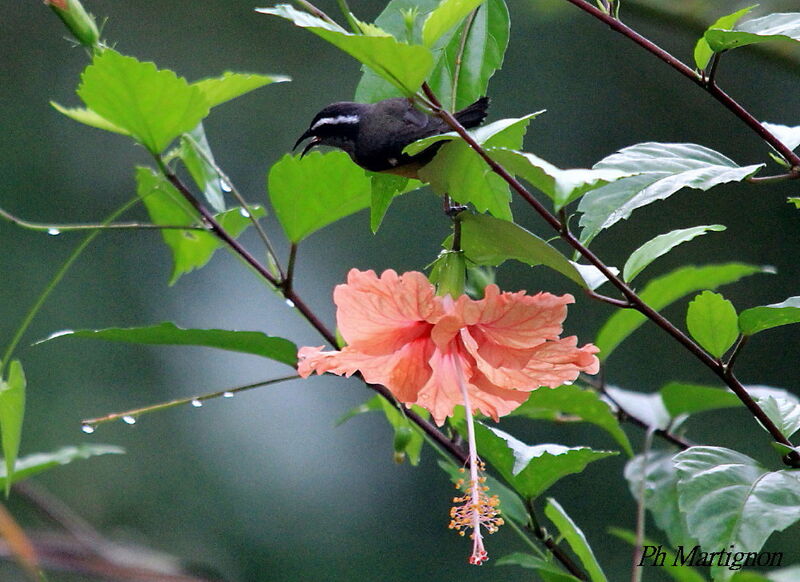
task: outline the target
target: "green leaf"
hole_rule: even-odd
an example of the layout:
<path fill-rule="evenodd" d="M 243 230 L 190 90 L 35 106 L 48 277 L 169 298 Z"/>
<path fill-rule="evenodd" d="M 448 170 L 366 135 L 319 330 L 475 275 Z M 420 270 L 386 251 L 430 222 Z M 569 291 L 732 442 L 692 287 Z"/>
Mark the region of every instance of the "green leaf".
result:
<path fill-rule="evenodd" d="M 525 180 L 544 193 L 553 200 L 556 212 L 589 191 L 631 175 L 630 173 L 614 169 L 572 169 L 562 170 L 533 154 L 524 152 L 500 149 L 493 149 L 490 153 L 493 158 L 511 172 Z"/>
<path fill-rule="evenodd" d="M 800 146 L 800 126 L 789 126 L 764 122 L 761 125 L 771 133 L 789 149 L 793 150 Z"/>
<path fill-rule="evenodd" d="M 552 498 L 548 498 L 545 506 L 544 513 L 558 529 L 561 535 L 567 542 L 575 554 L 579 558 L 589 577 L 592 582 L 606 582 L 607 580 L 583 532 L 568 515 L 558 502 Z"/>
<path fill-rule="evenodd" d="M 704 37 L 701 37 L 696 44 L 694 51 L 694 59 L 698 69 L 703 70 L 706 68 L 714 52 Z M 754 5 L 740 10 L 731 14 L 719 18 L 715 23 L 710 26 L 708 30 L 717 29 L 731 29 L 739 19 L 758 5 Z"/>
<path fill-rule="evenodd" d="M 651 451 L 646 455 L 637 455 L 626 464 L 624 472 L 632 497 L 638 501 L 642 488 L 642 479 L 644 479 L 644 501 L 646 509 L 650 512 L 656 525 L 664 532 L 673 547 L 695 545 L 695 541 L 688 533 L 683 514 L 679 510 L 677 489 L 678 475 L 673 463 L 674 451 Z"/>
<path fill-rule="evenodd" d="M 50 453 L 35 453 L 18 459 L 11 478 L 8 478 L 8 472 L 6 468 L 0 466 L 0 482 L 7 488 L 12 484 L 55 467 L 68 464 L 76 460 L 87 459 L 94 456 L 109 454 L 124 454 L 124 449 L 115 446 L 105 445 L 81 445 L 77 447 L 65 447 Z"/>
<path fill-rule="evenodd" d="M 610 434 L 630 457 L 633 453 L 629 439 L 620 426 L 619 420 L 608 404 L 601 399 L 597 392 L 582 389 L 573 385 L 563 385 L 553 389 L 544 389 L 534 390 L 526 402 L 511 412 L 512 416 L 526 416 L 541 419 L 543 411 L 570 415 L 598 426 Z"/>
<path fill-rule="evenodd" d="M 447 193 L 456 201 L 462 204 L 471 204 L 480 212 L 489 212 L 500 219 L 511 220 L 510 200 L 511 196 L 507 183 L 490 169 L 484 160 L 458 136 L 453 133 L 449 133 L 419 140 L 406 147 L 404 151 L 412 154 L 423 150 L 439 141 L 450 141 L 441 147 L 434 159 L 419 171 L 421 178 L 430 184 L 437 193 L 442 194 Z M 506 119 L 469 131 L 477 142 L 488 147 L 520 148 L 530 120 L 539 114 L 535 113 L 524 117 L 515 119 Z"/>
<path fill-rule="evenodd" d="M 5 480 L 5 495 L 9 497 L 11 484 L 14 479 L 14 471 L 21 440 L 25 408 L 26 392 L 26 381 L 22 365 L 19 360 L 12 360 L 9 365 L 7 378 L 0 378 L 0 436 L 4 458 L 5 475 L 10 477 Z"/>
<path fill-rule="evenodd" d="M 106 49 L 94 57 L 93 63 L 84 70 L 78 94 L 87 106 L 98 115 L 131 135 L 153 154 L 159 154 L 177 136 L 192 129 L 208 114 L 209 106 L 201 90 L 193 86 L 170 70 L 158 70 L 153 63 L 139 61 L 132 57 L 124 56 L 111 49 Z"/>
<path fill-rule="evenodd" d="M 773 421 L 780 431 L 787 439 L 793 435 L 800 427 L 800 404 L 795 400 L 770 396 L 756 398 L 756 401 L 769 418 Z"/>
<path fill-rule="evenodd" d="M 424 23 L 422 31 L 422 39 L 425 46 L 432 48 L 441 37 L 463 19 L 467 17 L 469 13 L 477 8 L 484 0 L 442 0 L 438 7 L 429 14 Z"/>
<path fill-rule="evenodd" d="M 787 197 L 787 202 L 791 204 L 794 204 L 797 209 L 800 209 L 800 197 L 789 197 L 788 199 Z"/>
<path fill-rule="evenodd" d="M 453 110 L 459 110 L 487 94 L 489 81 L 493 75 L 502 65 L 509 38 L 509 14 L 504 0 L 486 0 L 478 9 L 472 21 L 468 20 L 457 28 L 441 51 L 429 79 L 429 83 L 441 102 L 452 106 Z"/>
<path fill-rule="evenodd" d="M 679 476 L 678 489 L 680 509 L 685 516 L 689 530 L 703 548 L 727 548 L 732 545 L 740 552 L 758 552 L 773 532 L 782 531 L 800 520 L 800 483 L 796 470 L 769 471 L 747 456 L 727 448 L 698 446 L 677 454 L 674 459 Z M 723 578 L 731 572 L 718 565 L 711 568 L 712 576 Z"/>
<path fill-rule="evenodd" d="M 705 289 L 715 289 L 720 286 L 734 282 L 744 277 L 757 273 L 765 273 L 772 272 L 770 268 L 738 263 L 726 263 L 713 265 L 683 267 L 650 281 L 639 294 L 640 298 L 653 309 L 659 311 L 679 299 L 691 293 Z M 601 351 L 599 356 L 602 360 L 606 359 L 618 345 L 646 321 L 646 317 L 637 311 L 629 310 L 620 310 L 610 317 L 599 331 L 595 344 Z"/>
<path fill-rule="evenodd" d="M 302 158 L 287 154 L 270 169 L 268 180 L 269 196 L 277 218 L 290 241 L 296 243 L 327 225 L 370 206 L 372 193 L 372 182 L 362 169 L 355 165 L 346 153 L 339 151 L 312 152 Z"/>
<path fill-rule="evenodd" d="M 739 329 L 746 335 L 752 335 L 761 331 L 784 325 L 796 323 L 800 322 L 800 296 L 793 296 L 780 303 L 751 308 L 743 311 L 739 316 Z"/>
<path fill-rule="evenodd" d="M 207 140 L 203 125 L 201 122 L 193 130 L 181 136 L 180 147 L 178 151 L 180 157 L 196 184 L 203 192 L 204 196 L 213 209 L 217 212 L 225 212 L 225 204 L 223 192 L 221 185 L 221 179 L 213 165 L 214 158 Z"/>
<path fill-rule="evenodd" d="M 268 75 L 241 73 L 226 71 L 220 77 L 204 79 L 191 84 L 202 92 L 210 108 L 216 106 L 271 83 L 278 83 L 290 81 L 290 77 L 279 75 Z"/>
<path fill-rule="evenodd" d="M 677 246 L 709 231 L 722 231 L 727 228 L 722 225 L 705 225 L 683 229 L 678 229 L 658 236 L 645 243 L 632 253 L 623 267 L 623 277 L 626 282 L 631 281 L 654 260 L 666 254 Z"/>
<path fill-rule="evenodd" d="M 725 156 L 705 147 L 693 144 L 671 144 L 647 142 L 625 148 L 605 158 L 593 166 L 594 169 L 613 169 L 637 175 L 622 179 L 587 193 L 581 200 L 578 210 L 583 213 L 580 223 L 582 241 L 588 243 L 601 231 L 608 228 L 620 220 L 628 218 L 634 210 L 670 196 L 685 187 L 702 190 L 707 190 L 719 184 L 741 181 L 757 172 L 764 164 L 741 167 Z"/>
<path fill-rule="evenodd" d="M 535 570 L 541 579 L 547 582 L 580 582 L 579 579 L 558 568 L 555 564 L 533 555 L 516 552 L 504 556 L 498 559 L 495 563 L 496 566 L 518 566 Z"/>
<path fill-rule="evenodd" d="M 477 423 L 476 428 L 476 436 L 480 456 L 489 461 L 521 496 L 527 499 L 534 499 L 559 480 L 568 475 L 582 472 L 589 463 L 618 454 L 614 451 L 600 451 L 585 447 L 568 447 L 555 444 L 527 445 L 505 432 Z"/>
<path fill-rule="evenodd" d="M 488 83 L 494 72 L 501 67 L 509 36 L 509 14 L 504 0 L 487 0 L 479 6 L 473 19 L 444 34 L 432 49 L 435 62 L 433 70 L 428 77 L 429 84 L 442 103 L 456 111 L 465 107 L 487 94 Z M 427 15 L 437 9 L 439 2 L 435 0 L 391 0 L 376 20 L 376 24 L 399 39 L 406 39 L 410 42 L 421 42 L 423 25 Z M 398 89 L 366 67 L 356 90 L 356 102 L 375 102 L 383 99 L 404 95 Z M 413 28 L 409 30 L 402 13 L 413 10 L 417 15 Z M 460 59 L 460 67 L 455 66 Z"/>
<path fill-rule="evenodd" d="M 289 20 L 299 27 L 307 28 L 311 31 L 372 69 L 378 74 L 399 89 L 407 96 L 413 96 L 433 68 L 433 54 L 424 46 L 405 44 L 390 36 L 368 36 L 351 34 L 339 26 L 298 10 L 289 5 L 282 4 L 271 8 L 257 8 L 257 12 L 278 16 Z"/>
<path fill-rule="evenodd" d="M 665 548 L 651 539 L 645 537 L 643 541 L 643 546 L 655 547 L 666 556 L 662 567 L 664 572 L 677 582 L 706 582 L 706 578 L 701 575 L 697 570 L 687 565 L 680 565 L 677 555 L 668 548 Z M 608 531 L 613 535 L 627 542 L 632 545 L 636 544 L 636 534 L 632 531 L 611 527 Z M 652 565 L 645 562 L 642 566 L 647 566 Z"/>
<path fill-rule="evenodd" d="M 395 197 L 412 191 L 421 187 L 422 183 L 417 180 L 411 180 L 407 178 L 387 173 L 369 173 L 371 184 L 370 226 L 374 235 L 379 228 L 391 203 Z"/>
<path fill-rule="evenodd" d="M 130 132 L 117 126 L 90 109 L 84 108 L 67 108 L 51 100 L 50 104 L 58 111 L 68 117 L 80 123 L 100 129 L 128 136 Z"/>
<path fill-rule="evenodd" d="M 182 345 L 207 347 L 261 356 L 295 367 L 297 348 L 295 344 L 290 341 L 280 337 L 269 336 L 261 332 L 214 329 L 190 329 L 180 328 L 170 321 L 149 326 L 128 328 L 115 328 L 76 330 L 66 330 L 55 333 L 36 343 L 41 343 L 64 337 L 72 337 L 151 345 Z"/>
<path fill-rule="evenodd" d="M 711 49 L 715 52 L 722 52 L 743 46 L 776 40 L 800 42 L 800 13 L 773 13 L 760 18 L 750 20 L 743 23 L 735 30 L 724 30 L 713 28 L 705 32 L 704 37 Z"/>
<path fill-rule="evenodd" d="M 476 215 L 464 212 L 457 217 L 461 221 L 462 235 L 461 246 L 467 258 L 475 264 L 497 266 L 509 259 L 514 259 L 532 266 L 544 265 L 557 271 L 582 286 L 586 286 L 584 279 L 572 263 L 562 254 L 543 240 L 514 223 L 485 215 Z"/>
<path fill-rule="evenodd" d="M 136 176 L 138 186 L 137 191 L 144 203 L 154 224 L 176 226 L 190 226 L 199 224 L 196 211 L 163 176 L 146 167 L 138 167 Z M 184 230 L 173 228 L 162 229 L 162 237 L 173 253 L 173 268 L 169 284 L 174 284 L 180 276 L 203 266 L 209 261 L 216 250 L 224 246 L 224 243 L 210 232 L 199 230 Z M 231 236 L 237 237 L 252 223 L 245 210 L 238 208 L 234 208 L 217 215 L 216 219 Z M 251 206 L 250 210 L 256 218 L 265 216 L 265 210 L 259 206 Z"/>
<path fill-rule="evenodd" d="M 708 291 L 704 291 L 689 303 L 686 319 L 687 327 L 692 337 L 710 354 L 716 358 L 721 358 L 731 347 L 739 336 L 736 311 L 732 303 L 719 294 Z"/>
<path fill-rule="evenodd" d="M 662 401 L 670 415 L 675 416 L 682 414 L 691 414 L 711 410 L 738 407 L 743 405 L 740 399 L 731 391 L 715 387 L 709 386 L 671 382 L 662 387 L 660 391 Z"/>

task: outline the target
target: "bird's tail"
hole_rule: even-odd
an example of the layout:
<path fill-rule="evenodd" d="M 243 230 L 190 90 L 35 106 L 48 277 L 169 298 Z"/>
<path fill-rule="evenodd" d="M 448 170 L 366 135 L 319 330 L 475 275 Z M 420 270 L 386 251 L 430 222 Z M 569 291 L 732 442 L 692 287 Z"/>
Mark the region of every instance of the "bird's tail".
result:
<path fill-rule="evenodd" d="M 475 127 L 481 124 L 487 115 L 488 106 L 490 101 L 488 97 L 481 97 L 477 101 L 465 108 L 455 113 L 456 119 L 466 128 L 470 128 Z"/>

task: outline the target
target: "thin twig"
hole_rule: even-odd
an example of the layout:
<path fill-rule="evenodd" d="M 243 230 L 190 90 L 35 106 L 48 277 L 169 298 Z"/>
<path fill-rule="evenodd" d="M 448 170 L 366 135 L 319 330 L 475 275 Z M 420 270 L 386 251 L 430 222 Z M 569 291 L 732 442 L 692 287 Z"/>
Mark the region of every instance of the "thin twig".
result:
<path fill-rule="evenodd" d="M 52 235 L 56 235 L 64 232 L 94 230 L 193 230 L 208 231 L 207 227 L 195 225 L 161 225 L 157 224 L 133 222 L 117 223 L 86 223 L 54 224 L 29 221 L 16 216 L 5 210 L 0 207 L 0 217 L 4 218 L 15 225 L 31 230 L 45 232 Z"/>
<path fill-rule="evenodd" d="M 251 206 L 247 202 L 233 182 L 222 169 L 218 166 L 213 158 L 206 152 L 205 148 L 200 147 L 191 135 L 184 133 L 183 138 L 188 140 L 193 143 L 195 152 L 199 153 L 206 163 L 213 168 L 218 177 L 227 187 L 237 201 L 247 213 L 249 219 L 272 259 L 273 264 L 277 267 L 279 276 L 283 277 L 278 260 L 277 254 L 265 230 L 252 211 Z"/>
<path fill-rule="evenodd" d="M 739 355 L 742 351 L 748 340 L 750 336 L 742 334 L 739 337 L 725 365 L 726 372 L 731 372 L 737 359 Z"/>
<path fill-rule="evenodd" d="M 584 581 L 588 580 L 587 575 L 582 571 L 553 539 L 548 533 L 546 529 L 540 525 L 536 517 L 535 510 L 532 500 L 528 500 L 527 507 L 527 511 L 530 521 L 529 528 L 537 539 L 539 539 L 552 554 L 569 572 L 579 580 Z"/>
<path fill-rule="evenodd" d="M 102 424 L 122 419 L 132 424 L 139 416 L 197 402 L 201 403 L 207 400 L 223 397 L 230 397 L 240 392 L 300 378 L 297 374 L 287 376 L 227 389 L 207 394 L 175 399 L 169 401 L 105 415 L 101 417 L 86 419 L 81 422 L 82 426 L 93 429 Z"/>
<path fill-rule="evenodd" d="M 290 293 L 292 290 L 298 245 L 295 242 L 291 243 L 288 261 L 287 265 L 286 274 L 282 282 L 282 288 L 285 293 Z"/>
<path fill-rule="evenodd" d="M 586 294 L 586 295 L 596 300 L 615 306 L 619 308 L 628 309 L 635 307 L 630 301 L 626 300 L 613 298 L 596 292 L 588 288 L 583 290 Z"/>
<path fill-rule="evenodd" d="M 800 177 L 800 157 L 791 150 L 736 101 L 715 84 L 709 85 L 704 77 L 665 50 L 641 35 L 614 17 L 605 13 L 593 5 L 583 0 L 565 0 L 578 8 L 588 13 L 651 53 L 684 76 L 705 90 L 725 107 L 746 124 L 777 151 L 790 165 L 794 169 L 792 173 L 795 177 Z"/>

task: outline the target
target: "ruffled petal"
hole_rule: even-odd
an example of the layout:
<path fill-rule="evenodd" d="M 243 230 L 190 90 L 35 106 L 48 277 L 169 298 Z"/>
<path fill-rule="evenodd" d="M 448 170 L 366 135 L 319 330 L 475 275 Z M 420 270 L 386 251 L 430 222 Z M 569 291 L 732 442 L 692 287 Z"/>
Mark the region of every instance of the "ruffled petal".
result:
<path fill-rule="evenodd" d="M 421 272 L 411 272 L 398 276 L 394 270 L 387 270 L 379 277 L 371 270 L 363 272 L 353 269 L 349 272 L 347 284 L 337 286 L 334 292 L 334 301 L 337 306 L 337 322 L 340 332 L 348 344 L 366 353 L 377 355 L 392 353 L 407 343 L 429 334 L 431 326 L 443 313 L 441 298 L 435 296 L 434 287 Z"/>
<path fill-rule="evenodd" d="M 418 392 L 416 403 L 429 411 L 437 425 L 441 426 L 446 418 L 452 415 L 455 406 L 463 404 L 463 398 L 460 391 L 459 381 L 466 381 L 457 377 L 456 367 L 452 363 L 451 358 L 460 356 L 442 352 L 437 349 L 432 354 L 429 361 L 432 373 L 425 385 Z M 470 364 L 462 361 L 462 368 Z M 468 374 L 464 370 L 465 377 Z"/>
<path fill-rule="evenodd" d="M 361 373 L 365 381 L 371 384 L 381 384 L 387 387 L 400 402 L 409 403 L 416 401 L 418 391 L 427 382 L 431 375 L 431 369 L 427 362 L 434 349 L 433 344 L 426 338 L 422 338 L 405 345 L 394 353 L 378 356 L 367 354 L 348 346 L 339 351 L 324 352 L 322 347 L 302 347 L 298 353 L 298 372 L 304 379 L 314 372 L 318 374 L 330 373 L 348 377 L 357 372 Z"/>
<path fill-rule="evenodd" d="M 463 296 L 456 305 L 456 311 L 460 312 L 466 324 L 477 328 L 482 336 L 481 346 L 488 350 L 495 346 L 514 349 L 527 349 L 542 343 L 547 340 L 556 339 L 562 331 L 562 324 L 567 314 L 567 305 L 575 301 L 571 295 L 556 296 L 549 293 L 540 293 L 529 297 L 525 292 L 509 293 L 501 293 L 496 285 L 488 285 L 483 300 L 473 301 Z M 487 353 L 486 358 L 493 358 L 492 354 Z"/>

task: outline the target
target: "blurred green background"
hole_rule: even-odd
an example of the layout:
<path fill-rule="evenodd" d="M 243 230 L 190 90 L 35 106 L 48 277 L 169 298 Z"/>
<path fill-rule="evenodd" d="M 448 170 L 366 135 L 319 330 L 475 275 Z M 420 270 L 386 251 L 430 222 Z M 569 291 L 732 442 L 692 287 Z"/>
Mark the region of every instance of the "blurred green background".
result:
<path fill-rule="evenodd" d="M 183 396 L 214 391 L 287 373 L 279 364 L 198 348 L 153 348 L 71 340 L 30 347 L 32 341 L 64 328 L 144 325 L 170 319 L 183 326 L 252 329 L 283 335 L 304 346 L 321 344 L 314 332 L 233 257 L 220 252 L 208 267 L 167 288 L 170 256 L 154 232 L 115 232 L 102 235 L 59 286 L 18 350 L 28 375 L 29 396 L 22 454 L 53 450 L 67 444 L 94 442 L 123 446 L 127 455 L 102 457 L 56 469 L 36 479 L 109 538 L 165 552 L 230 581 L 530 580 L 530 570 L 468 566 L 469 542 L 446 530 L 452 488 L 428 449 L 419 468 L 393 464 L 390 431 L 378 415 L 363 415 L 337 428 L 333 424 L 344 412 L 372 395 L 359 382 L 333 378 L 298 381 L 146 417 L 134 426 L 106 425 L 90 436 L 80 432 L 80 419 Z M 528 129 L 527 149 L 562 167 L 586 167 L 622 147 L 643 141 L 694 142 L 719 150 L 742 165 L 767 161 L 768 147 L 726 110 L 663 64 L 563 1 L 511 1 L 512 33 L 505 65 L 491 84 L 491 120 L 547 109 Z M 291 75 L 293 82 L 269 86 L 220 108 L 205 124 L 217 160 L 251 201 L 264 203 L 266 170 L 290 148 L 316 111 L 329 102 L 351 98 L 359 76 L 359 65 L 317 38 L 281 20 L 254 13 L 254 4 L 237 0 L 95 2 L 86 7 L 106 23 L 103 35 L 121 51 L 196 80 L 228 70 Z M 6 2 L 0 18 L 1 207 L 27 219 L 48 222 L 98 221 L 134 195 L 133 165 L 149 162 L 143 150 L 121 137 L 82 126 L 58 114 L 47 101 L 78 105 L 74 90 L 87 56 L 67 42 L 60 21 L 39 2 Z M 689 190 L 650 206 L 598 237 L 593 247 L 609 264 L 621 266 L 628 254 L 647 239 L 675 228 L 722 222 L 729 228 L 681 247 L 654 265 L 642 281 L 683 264 L 736 260 L 777 266 L 778 274 L 757 276 L 722 290 L 739 309 L 779 301 L 798 292 L 798 212 L 784 202 L 787 195 L 799 195 L 797 182 L 772 186 L 728 185 L 706 193 Z M 300 247 L 297 289 L 330 326 L 333 322 L 332 290 L 351 268 L 419 270 L 434 258 L 449 229 L 438 200 L 427 190 L 398 199 L 377 236 L 370 235 L 367 213 L 361 213 L 314 235 Z M 625 459 L 616 456 L 558 484 L 551 492 L 586 532 L 611 580 L 628 579 L 631 549 L 605 533 L 608 525 L 633 529 L 635 507 L 621 474 Z M 4 345 L 39 292 L 83 235 L 46 236 L 1 222 L 0 342 Z M 763 121 L 800 125 L 800 51 L 792 47 L 780 54 L 743 49 L 723 58 L 719 83 Z M 651 391 L 672 380 L 714 384 L 714 378 L 651 326 L 645 326 L 608 361 L 606 380 L 627 389 Z M 623 19 L 688 63 L 700 28 L 748 2 L 651 0 L 623 5 Z M 739 362 L 743 382 L 797 389 L 800 330 L 790 326 L 754 338 Z M 584 298 L 575 286 L 545 270 L 507 264 L 497 274 L 502 288 L 576 294 L 565 329 L 587 343 L 612 309 Z M 733 446 L 768 463 L 776 463 L 765 434 L 743 410 L 690 420 L 690 437 L 697 442 Z M 501 424 L 521 440 L 612 448 L 615 443 L 594 429 L 510 420 Z M 796 529 L 771 538 L 764 550 L 785 552 L 788 563 L 800 560 Z M 491 558 L 525 548 L 508 527 L 487 541 Z M 531 211 L 515 202 L 516 218 L 545 237 L 551 236 Z M 376 17 L 382 3 L 353 0 L 351 7 L 362 20 Z M 795 1 L 766 1 L 757 14 L 797 8 Z M 1 580 L 19 580 L 15 565 L 0 565 Z M 682 325 L 685 302 L 666 312 Z M 647 571 L 645 580 L 663 580 L 662 572 Z M 11 507 L 25 518 L 23 503 L 12 500 Z M 319 6 L 334 15 L 335 3 L 327 0 Z M 61 573 L 53 581 L 83 579 Z M 638 445 L 643 435 L 627 430 Z"/>

